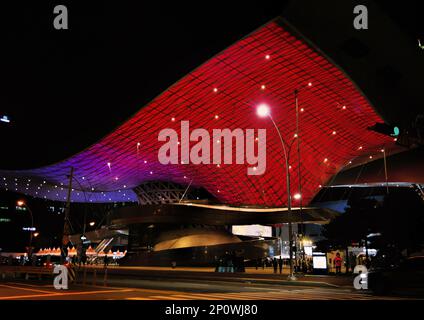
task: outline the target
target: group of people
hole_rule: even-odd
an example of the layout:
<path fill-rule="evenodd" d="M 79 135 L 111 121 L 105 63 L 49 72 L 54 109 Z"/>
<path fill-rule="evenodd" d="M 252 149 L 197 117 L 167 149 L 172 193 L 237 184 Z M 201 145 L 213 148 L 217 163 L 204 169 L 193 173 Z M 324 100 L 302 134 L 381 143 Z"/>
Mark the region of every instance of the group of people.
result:
<path fill-rule="evenodd" d="M 302 258 L 296 259 L 294 261 L 294 266 L 295 272 L 300 273 L 312 273 L 313 271 L 313 259 L 310 257 L 304 257 L 306 258 Z"/>
<path fill-rule="evenodd" d="M 274 273 L 277 273 L 277 268 L 279 269 L 279 273 L 282 274 L 283 266 L 283 260 L 280 255 L 280 257 L 277 261 L 277 259 L 275 256 L 272 263 L 273 265 Z"/>
<path fill-rule="evenodd" d="M 286 265 L 288 268 L 290 263 L 288 259 L 284 259 L 280 256 L 279 258 L 276 257 L 272 258 L 268 258 L 260 259 L 256 260 L 255 265 L 257 271 L 259 267 L 263 268 L 273 266 L 274 273 L 278 273 L 282 274 L 283 267 Z M 293 262 L 294 271 L 298 273 L 307 273 L 313 271 L 313 263 L 312 258 L 300 258 L 298 259 L 294 259 Z"/>
<path fill-rule="evenodd" d="M 74 264 L 78 264 L 79 266 L 88 264 L 88 259 L 87 255 L 84 255 L 80 256 L 73 256 L 71 259 L 71 263 Z"/>
<path fill-rule="evenodd" d="M 244 257 L 240 255 L 233 251 L 231 253 L 227 251 L 222 257 L 218 258 L 216 256 L 216 266 L 215 271 L 218 272 L 245 272 Z"/>
<path fill-rule="evenodd" d="M 356 266 L 357 265 L 364 265 L 368 268 L 370 267 L 371 261 L 370 257 L 365 255 L 359 255 L 357 257 L 354 253 L 350 252 L 348 257 L 345 260 L 338 251 L 336 254 L 334 258 L 332 260 L 330 257 L 329 262 L 330 267 L 334 268 L 329 272 L 333 271 L 336 274 L 341 274 L 342 272 L 342 267 L 345 266 L 345 269 L 346 273 L 353 273 Z"/>

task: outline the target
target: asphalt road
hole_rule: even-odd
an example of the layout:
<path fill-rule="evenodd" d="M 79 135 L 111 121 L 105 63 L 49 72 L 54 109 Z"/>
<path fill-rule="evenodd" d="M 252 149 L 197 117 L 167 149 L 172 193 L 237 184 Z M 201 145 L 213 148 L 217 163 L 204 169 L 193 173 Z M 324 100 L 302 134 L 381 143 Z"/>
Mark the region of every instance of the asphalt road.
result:
<path fill-rule="evenodd" d="M 44 281 L 0 281 L 0 300 L 375 300 L 383 299 L 398 300 L 402 298 L 394 297 L 380 297 L 346 288 L 326 288 L 301 286 L 279 286 L 255 284 L 244 284 L 221 281 L 207 281 L 155 280 L 117 279 L 116 287 L 112 280 L 108 287 L 100 286 L 93 286 L 71 285 L 69 290 L 59 291 L 54 289 L 52 283 Z"/>

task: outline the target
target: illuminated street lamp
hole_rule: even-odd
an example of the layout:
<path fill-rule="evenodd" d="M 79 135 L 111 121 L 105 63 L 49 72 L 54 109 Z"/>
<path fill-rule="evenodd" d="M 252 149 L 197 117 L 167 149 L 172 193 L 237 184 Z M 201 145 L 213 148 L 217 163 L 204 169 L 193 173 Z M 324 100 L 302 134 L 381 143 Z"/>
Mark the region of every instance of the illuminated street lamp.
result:
<path fill-rule="evenodd" d="M 302 198 L 300 193 L 295 193 L 297 194 L 294 194 L 293 198 L 296 200 L 300 200 Z"/>
<path fill-rule="evenodd" d="M 283 150 L 284 157 L 285 161 L 286 177 L 287 190 L 288 206 L 287 204 L 288 210 L 289 219 L 291 218 L 291 201 L 290 180 L 289 167 L 287 150 L 286 149 L 286 145 L 283 139 L 280 131 L 273 118 L 272 118 L 269 106 L 265 104 L 260 104 L 257 108 L 257 112 L 258 116 L 263 117 L 269 117 L 273 124 L 278 134 Z M 293 255 L 293 236 L 292 223 L 290 219 L 289 221 L 289 251 L 290 271 L 288 279 L 291 280 L 296 280 L 296 277 L 294 276 Z"/>
<path fill-rule="evenodd" d="M 33 214 L 31 210 L 24 200 L 18 200 L 17 203 L 18 206 L 24 208 L 26 208 L 30 214 L 31 220 L 30 239 L 29 243 L 28 256 L 31 257 L 32 251 L 32 244 L 34 225 Z M 38 232 L 37 235 L 38 237 Z"/>
<path fill-rule="evenodd" d="M 95 222 L 93 221 L 88 224 L 92 227 L 95 225 Z"/>
<path fill-rule="evenodd" d="M 267 117 L 267 116 L 271 117 L 270 109 L 268 105 L 264 104 L 262 104 L 258 106 L 257 111 L 258 116 L 263 117 Z M 278 131 L 278 128 L 277 129 Z"/>

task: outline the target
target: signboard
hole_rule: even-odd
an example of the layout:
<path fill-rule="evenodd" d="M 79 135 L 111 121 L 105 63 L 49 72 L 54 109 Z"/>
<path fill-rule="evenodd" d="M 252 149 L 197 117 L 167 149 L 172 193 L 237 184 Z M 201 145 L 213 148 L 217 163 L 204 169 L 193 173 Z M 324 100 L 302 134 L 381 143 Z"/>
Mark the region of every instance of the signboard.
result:
<path fill-rule="evenodd" d="M 232 226 L 232 233 L 236 235 L 250 236 L 259 237 L 272 237 L 272 227 L 270 226 L 256 225 L 236 225 Z"/>
<path fill-rule="evenodd" d="M 36 228 L 34 227 L 23 227 L 22 230 L 25 231 L 32 231 L 32 232 L 36 231 Z"/>
<path fill-rule="evenodd" d="M 313 269 L 322 270 L 326 270 L 327 268 L 327 258 L 325 253 L 313 253 Z"/>
<path fill-rule="evenodd" d="M 308 256 L 312 256 L 313 254 L 312 255 L 313 251 L 312 246 L 305 246 L 304 249 L 305 254 Z"/>

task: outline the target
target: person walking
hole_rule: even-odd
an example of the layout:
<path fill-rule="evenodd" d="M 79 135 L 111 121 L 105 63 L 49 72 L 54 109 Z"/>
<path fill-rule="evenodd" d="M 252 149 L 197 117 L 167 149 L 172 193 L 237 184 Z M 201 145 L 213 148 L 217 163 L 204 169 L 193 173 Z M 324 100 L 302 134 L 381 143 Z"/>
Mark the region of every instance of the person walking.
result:
<path fill-rule="evenodd" d="M 273 261 L 273 266 L 274 272 L 276 275 L 277 271 L 278 263 L 276 258 L 274 256 Z"/>
<path fill-rule="evenodd" d="M 87 261 L 87 255 L 85 254 L 84 253 L 81 259 L 82 262 L 84 266 L 86 265 Z"/>
<path fill-rule="evenodd" d="M 339 252 L 338 253 L 337 251 L 336 256 L 334 259 L 334 263 L 336 271 L 336 274 L 340 274 L 341 273 L 342 259 Z"/>
<path fill-rule="evenodd" d="M 353 274 L 356 264 L 356 256 L 351 252 L 349 257 L 350 269 L 352 270 L 350 270 Z"/>
<path fill-rule="evenodd" d="M 279 269 L 280 276 L 282 274 L 283 264 L 283 260 L 281 256 L 280 257 L 278 261 Z"/>
<path fill-rule="evenodd" d="M 109 259 L 107 253 L 106 253 L 104 257 L 104 268 L 108 268 L 107 267 L 109 263 Z"/>

